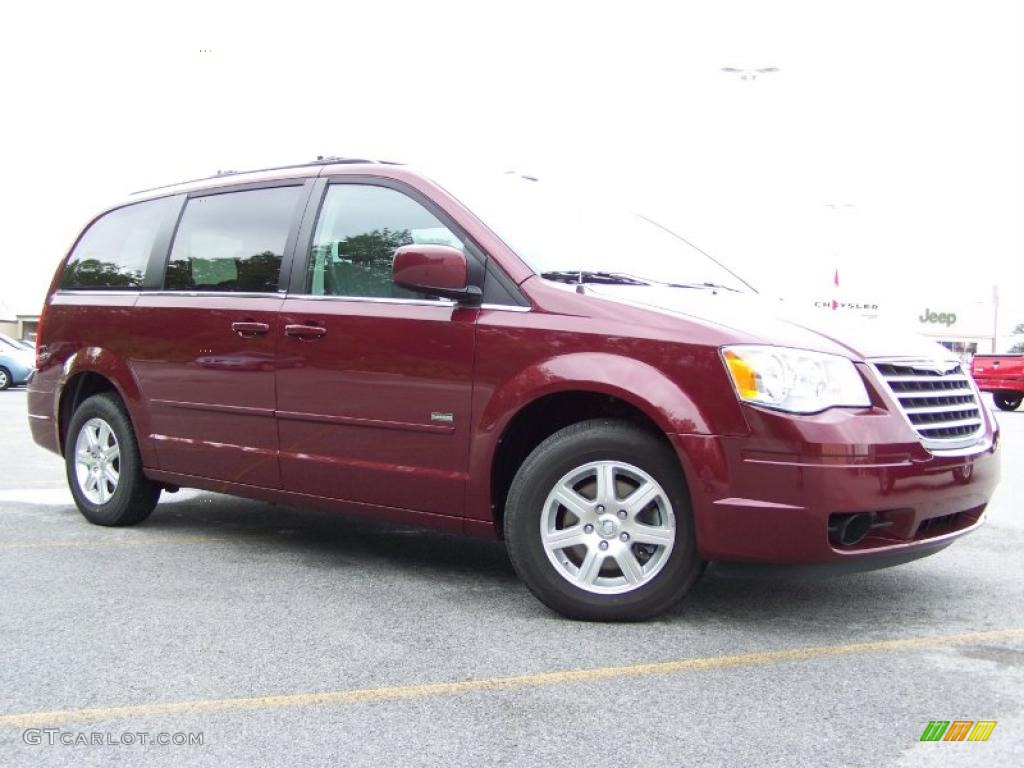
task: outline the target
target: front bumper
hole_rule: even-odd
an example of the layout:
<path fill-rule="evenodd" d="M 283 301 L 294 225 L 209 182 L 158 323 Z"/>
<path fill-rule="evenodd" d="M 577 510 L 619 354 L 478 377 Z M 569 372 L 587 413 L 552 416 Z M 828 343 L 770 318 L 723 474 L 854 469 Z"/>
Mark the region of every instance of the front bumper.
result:
<path fill-rule="evenodd" d="M 986 415 L 986 440 L 970 452 L 947 456 L 933 455 L 908 435 L 909 429 L 899 416 L 878 407 L 856 411 L 836 409 L 810 417 L 796 417 L 752 408 L 747 415 L 752 427 L 752 436 L 674 435 L 673 440 L 690 485 L 699 554 L 707 560 L 777 563 L 822 563 L 874 557 L 898 560 L 937 550 L 984 523 L 983 513 L 999 478 L 998 433 Z M 861 512 L 872 513 L 877 524 L 863 540 L 849 548 L 832 544 L 827 533 L 831 516 Z"/>

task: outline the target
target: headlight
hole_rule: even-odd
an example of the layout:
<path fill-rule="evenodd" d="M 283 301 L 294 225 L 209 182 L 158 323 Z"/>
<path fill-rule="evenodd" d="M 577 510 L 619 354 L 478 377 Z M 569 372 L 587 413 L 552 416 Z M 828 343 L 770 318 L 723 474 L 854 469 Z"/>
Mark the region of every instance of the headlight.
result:
<path fill-rule="evenodd" d="M 738 345 L 723 347 L 722 356 L 739 398 L 744 401 L 795 413 L 816 413 L 835 406 L 868 407 L 870 400 L 862 380 L 851 360 L 841 356 L 794 349 L 754 345 Z"/>

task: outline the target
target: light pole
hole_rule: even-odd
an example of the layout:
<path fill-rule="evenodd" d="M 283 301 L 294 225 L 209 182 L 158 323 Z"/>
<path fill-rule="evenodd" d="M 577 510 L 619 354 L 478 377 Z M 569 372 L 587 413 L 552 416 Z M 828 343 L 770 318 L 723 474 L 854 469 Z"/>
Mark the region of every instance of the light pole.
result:
<path fill-rule="evenodd" d="M 992 291 L 993 293 L 993 326 L 992 350 L 993 355 L 997 352 L 998 336 L 999 293 L 997 285 L 993 285 Z"/>

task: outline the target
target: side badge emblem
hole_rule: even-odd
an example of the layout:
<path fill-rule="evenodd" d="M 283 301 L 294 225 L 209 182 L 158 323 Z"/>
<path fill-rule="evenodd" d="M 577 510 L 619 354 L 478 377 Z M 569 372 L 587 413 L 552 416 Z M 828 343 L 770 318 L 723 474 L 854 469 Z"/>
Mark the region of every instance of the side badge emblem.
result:
<path fill-rule="evenodd" d="M 453 414 L 449 412 L 431 412 L 431 421 L 435 423 L 446 424 L 453 424 L 454 418 Z"/>

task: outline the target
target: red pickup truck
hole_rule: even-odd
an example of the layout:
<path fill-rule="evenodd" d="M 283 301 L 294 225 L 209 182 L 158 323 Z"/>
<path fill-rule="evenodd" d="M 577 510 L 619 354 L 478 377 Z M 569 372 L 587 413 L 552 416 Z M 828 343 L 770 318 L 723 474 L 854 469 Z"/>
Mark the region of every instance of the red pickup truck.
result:
<path fill-rule="evenodd" d="M 979 388 L 983 391 L 992 392 L 996 404 L 1001 410 L 1012 411 L 1018 408 L 1024 400 L 1024 353 L 1007 353 L 1000 355 L 974 355 L 971 366 L 971 373 Z"/>

